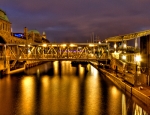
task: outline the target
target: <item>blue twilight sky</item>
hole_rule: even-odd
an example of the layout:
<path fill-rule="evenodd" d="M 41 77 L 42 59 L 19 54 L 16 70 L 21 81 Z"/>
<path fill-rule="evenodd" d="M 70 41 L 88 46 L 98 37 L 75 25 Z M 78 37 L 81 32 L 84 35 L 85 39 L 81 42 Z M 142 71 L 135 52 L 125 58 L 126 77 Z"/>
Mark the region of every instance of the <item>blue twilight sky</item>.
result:
<path fill-rule="evenodd" d="M 28 30 L 36 29 L 42 34 L 43 31 L 45 31 L 48 39 L 52 42 L 85 42 L 90 41 L 92 32 L 100 38 L 101 40 L 110 37 L 125 34 L 131 33 L 148 29 L 150 29 L 150 0 L 0 0 L 0 8 L 5 11 L 9 19 L 12 24 L 13 32 L 23 32 L 23 28 L 27 26 Z"/>

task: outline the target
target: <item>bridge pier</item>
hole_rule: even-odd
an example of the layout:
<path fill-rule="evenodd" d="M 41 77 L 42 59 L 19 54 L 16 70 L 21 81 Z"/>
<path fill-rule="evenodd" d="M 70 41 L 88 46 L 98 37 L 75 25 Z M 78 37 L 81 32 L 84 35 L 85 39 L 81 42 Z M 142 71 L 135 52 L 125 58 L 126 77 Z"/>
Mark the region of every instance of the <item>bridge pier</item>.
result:
<path fill-rule="evenodd" d="M 9 74 L 10 72 L 10 62 L 9 58 L 6 58 L 6 62 L 5 60 L 4 63 L 6 70 L 6 74 Z"/>

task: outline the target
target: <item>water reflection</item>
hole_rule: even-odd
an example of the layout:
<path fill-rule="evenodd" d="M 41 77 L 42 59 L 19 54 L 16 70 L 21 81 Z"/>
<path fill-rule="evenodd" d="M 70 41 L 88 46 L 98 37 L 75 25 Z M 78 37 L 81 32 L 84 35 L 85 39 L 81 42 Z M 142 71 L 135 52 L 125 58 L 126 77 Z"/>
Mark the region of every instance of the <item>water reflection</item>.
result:
<path fill-rule="evenodd" d="M 18 111 L 18 114 L 30 114 L 34 113 L 34 109 L 32 108 L 35 108 L 35 100 L 36 102 L 35 97 L 35 93 L 36 95 L 35 90 L 36 92 L 35 87 L 35 83 L 34 79 L 35 81 L 34 77 L 30 76 L 26 76 L 28 77 L 24 77 L 21 81 L 21 83 L 19 87 L 20 87 L 20 95 L 18 99 L 17 100 L 17 105 L 18 103 L 17 107 L 19 107 L 17 111 Z"/>
<path fill-rule="evenodd" d="M 59 62 L 50 62 L 30 69 L 25 71 L 24 73 L 11 75 L 4 77 L 0 80 L 0 115 L 14 114 L 19 115 L 25 114 L 29 115 L 38 114 L 45 115 L 49 114 L 54 115 L 76 115 L 80 114 L 89 115 L 148 115 L 149 111 L 148 107 L 146 106 L 138 100 L 129 95 L 123 93 L 108 80 L 107 80 L 105 76 L 99 73 L 96 69 L 89 65 L 83 67 L 81 64 L 72 67 L 71 63 L 63 61 Z"/>

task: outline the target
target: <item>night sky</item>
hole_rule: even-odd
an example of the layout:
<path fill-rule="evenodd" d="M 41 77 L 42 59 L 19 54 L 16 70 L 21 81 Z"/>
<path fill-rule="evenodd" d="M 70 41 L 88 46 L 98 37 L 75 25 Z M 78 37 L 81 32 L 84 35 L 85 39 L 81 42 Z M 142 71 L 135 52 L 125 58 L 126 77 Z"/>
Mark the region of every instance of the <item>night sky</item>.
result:
<path fill-rule="evenodd" d="M 26 27 L 30 30 L 36 29 L 42 34 L 43 31 L 45 31 L 48 39 L 52 42 L 86 42 L 91 40 L 91 36 L 92 32 L 96 35 L 102 40 L 106 38 L 135 32 L 150 29 L 150 0 L 0 0 L 0 8 L 5 11 L 9 19 L 12 24 L 13 32 L 23 32 L 24 27 Z"/>

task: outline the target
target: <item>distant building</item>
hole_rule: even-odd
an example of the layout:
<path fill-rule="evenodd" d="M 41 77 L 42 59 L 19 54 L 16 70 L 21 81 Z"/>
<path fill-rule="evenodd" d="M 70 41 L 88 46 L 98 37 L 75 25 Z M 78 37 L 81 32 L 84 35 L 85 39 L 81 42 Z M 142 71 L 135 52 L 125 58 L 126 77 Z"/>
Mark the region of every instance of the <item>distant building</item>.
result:
<path fill-rule="evenodd" d="M 46 35 L 44 31 L 42 36 L 39 31 L 35 30 L 31 30 L 29 31 L 28 32 L 28 38 L 29 42 L 33 42 L 42 43 L 48 43 L 50 42 L 46 39 Z"/>
<path fill-rule="evenodd" d="M 28 32 L 28 41 L 30 42 L 34 42 L 41 43 L 42 42 L 42 38 L 39 32 L 40 31 L 35 30 L 31 30 L 29 31 Z"/>
<path fill-rule="evenodd" d="M 0 9 L 0 43 L 6 43 L 7 41 L 4 37 L 5 35 L 6 37 L 11 35 L 11 24 L 5 12 L 4 11 Z M 2 35 L 3 33 L 3 37 Z"/>
<path fill-rule="evenodd" d="M 0 10 L 0 43 L 18 43 L 22 44 L 27 43 L 44 43 L 42 42 L 46 43 L 50 43 L 49 42 L 46 38 L 46 36 L 45 32 L 41 35 L 39 31 L 35 30 L 30 30 L 29 32 L 25 26 L 24 31 L 23 33 L 13 33 L 11 27 L 11 23 L 8 18 L 5 12 L 1 9 Z"/>

